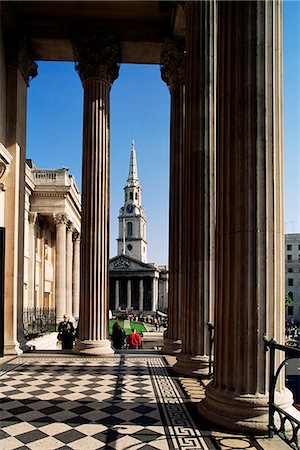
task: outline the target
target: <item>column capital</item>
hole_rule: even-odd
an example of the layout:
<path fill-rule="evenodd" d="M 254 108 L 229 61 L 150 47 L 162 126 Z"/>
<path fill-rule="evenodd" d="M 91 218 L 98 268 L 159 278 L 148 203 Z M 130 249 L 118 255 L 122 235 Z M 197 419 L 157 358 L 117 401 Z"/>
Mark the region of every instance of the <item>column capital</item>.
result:
<path fill-rule="evenodd" d="M 63 213 L 61 212 L 54 215 L 54 222 L 57 224 L 67 224 L 69 220 L 68 221 L 68 217 L 66 213 Z"/>
<path fill-rule="evenodd" d="M 38 217 L 38 213 L 37 212 L 33 212 L 31 210 L 28 214 L 29 223 L 35 225 L 37 221 Z"/>
<path fill-rule="evenodd" d="M 80 241 L 80 233 L 79 231 L 75 229 L 73 232 L 72 238 L 74 242 L 76 241 Z"/>
<path fill-rule="evenodd" d="M 71 232 L 73 235 L 74 230 L 75 232 L 75 227 L 72 221 L 71 220 L 67 220 L 67 224 L 66 222 L 67 227 L 67 231 Z"/>
<path fill-rule="evenodd" d="M 78 73 L 83 85 L 90 79 L 96 79 L 104 81 L 110 85 L 118 78 L 119 70 L 119 64 L 118 64 L 120 48 L 116 37 L 102 38 L 96 35 L 90 37 L 78 36 L 74 37 L 72 41 L 75 63 L 75 68 Z"/>
<path fill-rule="evenodd" d="M 8 50 L 8 61 L 10 66 L 18 66 L 26 83 L 29 87 L 30 80 L 37 76 L 38 72 L 38 64 L 34 61 L 33 52 L 29 40 L 25 32 L 21 31 L 19 33 L 13 32 L 13 34 L 8 36 L 9 43 Z"/>
<path fill-rule="evenodd" d="M 176 86 L 183 85 L 185 81 L 185 69 L 184 46 L 182 41 L 176 41 L 166 38 L 164 41 L 164 43 L 161 54 L 161 77 L 164 82 L 169 86 L 171 93 Z"/>

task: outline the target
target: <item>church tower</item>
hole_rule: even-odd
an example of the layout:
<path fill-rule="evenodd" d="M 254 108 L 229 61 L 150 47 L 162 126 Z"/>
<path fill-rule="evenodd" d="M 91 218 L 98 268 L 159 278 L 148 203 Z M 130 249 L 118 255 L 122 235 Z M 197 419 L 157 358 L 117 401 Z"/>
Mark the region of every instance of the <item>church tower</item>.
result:
<path fill-rule="evenodd" d="M 131 257 L 146 263 L 147 261 L 146 223 L 146 218 L 144 209 L 141 203 L 141 194 L 142 190 L 138 178 L 136 158 L 135 145 L 134 140 L 132 140 L 132 144 L 129 169 L 129 173 L 127 183 L 124 188 L 124 206 L 120 208 L 119 221 L 119 236 L 117 240 L 118 242 L 118 255 L 124 254 Z"/>

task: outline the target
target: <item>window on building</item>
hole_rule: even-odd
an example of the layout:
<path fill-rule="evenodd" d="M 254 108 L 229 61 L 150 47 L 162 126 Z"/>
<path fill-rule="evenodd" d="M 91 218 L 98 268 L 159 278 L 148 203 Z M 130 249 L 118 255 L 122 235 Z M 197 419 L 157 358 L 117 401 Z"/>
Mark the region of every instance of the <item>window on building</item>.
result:
<path fill-rule="evenodd" d="M 128 243 L 127 248 L 130 252 L 131 251 L 133 247 L 131 246 L 133 245 L 129 244 Z"/>
<path fill-rule="evenodd" d="M 287 311 L 288 315 L 293 315 L 293 306 L 288 306 L 288 313 Z"/>
<path fill-rule="evenodd" d="M 293 268 L 288 268 L 288 272 L 291 273 L 293 272 Z"/>
<path fill-rule="evenodd" d="M 127 236 L 130 237 L 132 236 L 133 231 L 133 227 L 132 222 L 128 222 L 127 225 Z"/>
<path fill-rule="evenodd" d="M 290 291 L 288 294 L 290 299 L 293 301 L 293 292 Z"/>
<path fill-rule="evenodd" d="M 293 286 L 294 285 L 293 282 L 293 278 L 289 278 L 288 281 L 288 286 Z"/>
<path fill-rule="evenodd" d="M 298 256 L 298 260 L 300 261 L 300 253 Z"/>
<path fill-rule="evenodd" d="M 138 193 L 136 191 L 135 196 L 136 201 L 138 198 Z"/>
<path fill-rule="evenodd" d="M 127 200 L 127 193 L 125 193 L 125 203 Z"/>
<path fill-rule="evenodd" d="M 291 251 L 292 249 L 292 245 L 291 244 L 287 244 L 287 251 Z"/>
<path fill-rule="evenodd" d="M 290 261 L 292 260 L 292 255 L 288 254 L 290 255 L 287 255 L 287 260 Z"/>
<path fill-rule="evenodd" d="M 300 243 L 298 246 L 298 250 L 300 250 Z"/>
<path fill-rule="evenodd" d="M 130 192 L 130 200 L 133 200 L 133 192 Z"/>

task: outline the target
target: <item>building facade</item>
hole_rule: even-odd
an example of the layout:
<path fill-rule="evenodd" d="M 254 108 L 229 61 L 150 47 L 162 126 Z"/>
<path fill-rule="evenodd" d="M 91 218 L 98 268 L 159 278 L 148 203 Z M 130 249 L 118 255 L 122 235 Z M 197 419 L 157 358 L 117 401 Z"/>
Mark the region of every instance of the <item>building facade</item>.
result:
<path fill-rule="evenodd" d="M 293 320 L 296 324 L 300 325 L 300 234 L 292 233 L 294 234 L 286 234 L 285 237 L 285 290 L 288 295 L 290 299 L 290 303 L 287 307 L 286 314 L 287 320 L 289 321 Z"/>
<path fill-rule="evenodd" d="M 146 219 L 145 211 L 142 205 L 142 191 L 138 176 L 136 152 L 134 140 L 132 140 L 129 168 L 129 172 L 127 182 L 124 188 L 124 205 L 121 207 L 118 219 L 119 223 L 119 235 L 117 239 L 117 256 L 111 259 L 109 263 L 109 277 L 110 281 L 109 298 L 109 308 L 115 312 L 122 311 L 133 311 L 137 313 L 144 312 L 155 312 L 162 306 L 165 312 L 167 308 L 168 276 L 167 267 L 161 268 L 155 264 L 147 262 Z"/>
<path fill-rule="evenodd" d="M 68 169 L 61 169 L 53 170 L 37 168 L 31 160 L 27 160 L 25 170 L 25 203 L 24 226 L 24 274 L 23 311 L 55 309 L 57 322 L 61 321 L 65 313 L 69 314 L 72 320 L 78 320 L 79 316 L 80 249 L 80 237 L 81 209 L 80 194 L 74 178 L 68 174 Z"/>

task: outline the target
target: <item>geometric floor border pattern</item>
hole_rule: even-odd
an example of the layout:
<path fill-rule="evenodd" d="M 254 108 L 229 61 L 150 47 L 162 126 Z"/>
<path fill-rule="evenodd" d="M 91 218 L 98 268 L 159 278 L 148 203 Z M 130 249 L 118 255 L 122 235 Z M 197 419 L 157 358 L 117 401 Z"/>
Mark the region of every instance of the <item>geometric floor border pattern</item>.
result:
<path fill-rule="evenodd" d="M 186 407 L 186 398 L 178 383 L 169 376 L 164 358 L 157 356 L 141 356 L 119 355 L 112 357 L 82 357 L 58 355 L 54 357 L 20 357 L 1 367 L 0 410 L 1 423 L 0 448 L 4 450 L 27 449 L 36 450 L 76 449 L 85 450 L 108 449 L 140 450 L 153 449 L 199 449 L 208 450 L 216 448 L 208 433 L 200 433 Z"/>

